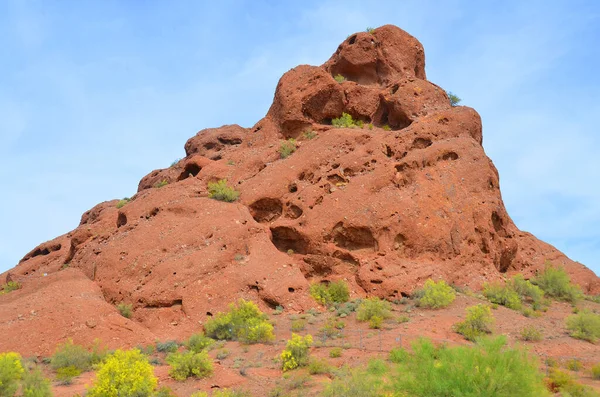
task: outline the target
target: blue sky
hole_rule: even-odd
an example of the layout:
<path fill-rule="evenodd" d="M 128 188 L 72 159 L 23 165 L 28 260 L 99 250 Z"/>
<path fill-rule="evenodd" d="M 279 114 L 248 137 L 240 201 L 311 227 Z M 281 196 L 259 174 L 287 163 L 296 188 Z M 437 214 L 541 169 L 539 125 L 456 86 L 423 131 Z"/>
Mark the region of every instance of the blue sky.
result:
<path fill-rule="evenodd" d="M 234 123 L 249 127 L 264 116 L 271 102 L 277 81 L 283 73 L 298 64 L 322 64 L 350 33 L 389 23 L 398 25 L 419 39 L 425 47 L 428 79 L 462 97 L 464 104 L 476 108 L 483 118 L 485 150 L 500 171 L 503 198 L 510 214 L 519 227 L 540 237 L 600 274 L 600 135 L 597 130 L 600 108 L 600 2 L 591 1 L 294 1 L 219 1 L 99 1 L 7 0 L 0 2 L 0 178 L 3 188 L 0 197 L 0 272 L 14 266 L 23 255 L 38 244 L 75 228 L 82 213 L 101 201 L 134 195 L 139 179 L 153 169 L 165 167 L 184 154 L 183 143 L 200 129 Z"/>

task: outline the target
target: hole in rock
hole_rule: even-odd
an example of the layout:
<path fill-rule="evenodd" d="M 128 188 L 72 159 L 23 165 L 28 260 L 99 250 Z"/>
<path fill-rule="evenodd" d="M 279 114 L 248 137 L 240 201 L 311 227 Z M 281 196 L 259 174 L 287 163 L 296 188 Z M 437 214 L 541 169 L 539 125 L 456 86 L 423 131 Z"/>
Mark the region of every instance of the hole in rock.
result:
<path fill-rule="evenodd" d="M 201 167 L 194 163 L 191 163 L 186 165 L 184 170 L 183 171 L 179 176 L 177 180 L 181 181 L 187 178 L 191 175 L 193 177 L 197 176 L 197 174 L 201 171 Z"/>
<path fill-rule="evenodd" d="M 216 155 L 210 158 L 210 159 L 214 161 L 217 161 L 222 159 L 222 156 L 220 155 Z"/>
<path fill-rule="evenodd" d="M 239 138 L 233 138 L 219 137 L 217 138 L 220 143 L 226 145 L 238 145 L 242 143 L 242 140 Z"/>
<path fill-rule="evenodd" d="M 216 142 L 208 142 L 204 144 L 204 148 L 207 150 L 211 150 L 217 147 L 218 146 Z"/>
<path fill-rule="evenodd" d="M 357 35 L 353 35 L 349 38 L 349 42 L 347 42 L 351 45 L 355 43 L 356 41 Z"/>
<path fill-rule="evenodd" d="M 332 233 L 334 243 L 339 247 L 351 250 L 370 249 L 377 250 L 377 241 L 368 227 L 357 227 L 353 226 L 345 227 L 341 221 L 333 228 Z"/>
<path fill-rule="evenodd" d="M 441 159 L 444 160 L 457 160 L 459 157 L 457 153 L 453 152 L 449 152 L 442 155 Z"/>
<path fill-rule="evenodd" d="M 409 169 L 409 165 L 407 163 L 403 163 L 395 166 L 396 171 L 398 172 L 402 172 L 408 169 Z"/>
<path fill-rule="evenodd" d="M 383 282 L 383 280 L 379 279 L 374 279 L 369 281 L 371 282 L 369 283 L 374 284 L 382 284 Z"/>
<path fill-rule="evenodd" d="M 503 230 L 503 222 L 501 218 L 498 214 L 498 213 L 494 211 L 491 216 L 491 218 L 493 225 L 494 228 L 497 233 Z"/>
<path fill-rule="evenodd" d="M 397 234 L 394 240 L 394 248 L 395 250 L 399 250 L 403 248 L 405 246 L 407 238 L 402 234 Z"/>
<path fill-rule="evenodd" d="M 270 297 L 266 296 L 262 297 L 261 298 L 266 305 L 271 309 L 274 310 L 279 306 L 281 306 L 279 302 L 276 300 Z"/>
<path fill-rule="evenodd" d="M 290 204 L 286 212 L 286 217 L 292 219 L 296 219 L 300 217 L 303 213 L 303 210 L 299 207 L 293 204 Z"/>
<path fill-rule="evenodd" d="M 327 180 L 332 183 L 336 185 L 339 184 L 344 184 L 348 182 L 348 180 L 341 176 L 337 174 L 332 174 L 327 176 Z"/>
<path fill-rule="evenodd" d="M 210 312 L 206 312 L 206 316 L 212 317 L 214 315 Z"/>
<path fill-rule="evenodd" d="M 423 149 L 432 145 L 432 141 L 429 139 L 425 138 L 421 138 L 419 137 L 414 140 L 412 144 L 412 149 Z"/>
<path fill-rule="evenodd" d="M 298 189 L 296 184 L 294 183 L 293 183 L 288 186 L 288 190 L 290 193 L 294 193 L 297 192 Z"/>
<path fill-rule="evenodd" d="M 49 254 L 52 252 L 57 251 L 61 249 L 61 244 L 52 244 L 54 245 L 49 245 L 41 247 L 36 248 L 34 251 L 24 257 L 21 261 L 21 262 L 32 258 L 38 256 L 44 256 Z"/>
<path fill-rule="evenodd" d="M 394 84 L 391 88 L 391 93 L 392 95 L 396 93 L 397 92 L 399 88 L 399 84 Z"/>
<path fill-rule="evenodd" d="M 389 147 L 391 146 L 385 145 L 386 150 L 385 151 L 385 155 L 388 157 L 392 157 L 394 154 L 393 150 Z"/>
<path fill-rule="evenodd" d="M 288 290 L 288 292 L 293 293 L 295 292 L 295 289 L 293 287 L 289 287 Z"/>
<path fill-rule="evenodd" d="M 119 228 L 127 224 L 127 218 L 125 214 L 126 213 L 120 212 L 118 213 L 117 222 L 117 227 Z"/>
<path fill-rule="evenodd" d="M 252 216 L 257 222 L 262 223 L 271 222 L 277 219 L 281 216 L 283 207 L 281 201 L 277 199 L 271 198 L 263 198 L 256 201 L 249 206 L 250 211 Z"/>
<path fill-rule="evenodd" d="M 410 296 L 409 294 L 403 291 L 400 292 L 400 293 L 402 297 L 407 298 L 411 297 Z"/>
<path fill-rule="evenodd" d="M 280 227 L 271 228 L 272 240 L 273 243 L 278 250 L 282 252 L 287 252 L 291 250 L 295 253 L 302 254 L 307 254 L 309 245 L 309 239 L 294 229 L 289 227 L 279 226 Z"/>
<path fill-rule="evenodd" d="M 335 258 L 339 259 L 344 262 L 356 266 L 360 265 L 359 261 L 350 254 L 351 253 L 340 251 L 341 250 L 337 250 L 331 255 Z"/>

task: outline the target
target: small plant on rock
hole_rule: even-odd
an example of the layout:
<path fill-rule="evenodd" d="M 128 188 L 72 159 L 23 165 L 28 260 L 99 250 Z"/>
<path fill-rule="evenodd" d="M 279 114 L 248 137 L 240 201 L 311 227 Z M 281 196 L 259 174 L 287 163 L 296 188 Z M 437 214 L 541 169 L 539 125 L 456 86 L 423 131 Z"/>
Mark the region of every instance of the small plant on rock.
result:
<path fill-rule="evenodd" d="M 2 285 L 2 287 L 0 291 L 0 294 L 7 293 L 20 289 L 22 287 L 21 283 L 14 281 L 8 281 L 6 284 Z"/>
<path fill-rule="evenodd" d="M 283 141 L 282 141 L 280 145 L 279 152 L 281 158 L 284 159 L 290 156 L 290 155 L 296 151 L 297 147 L 296 140 L 292 138 L 287 139 L 289 140 Z"/>
<path fill-rule="evenodd" d="M 478 305 L 467 308 L 467 318 L 463 321 L 455 324 L 454 329 L 456 332 L 464 336 L 466 340 L 474 341 L 479 337 L 488 334 L 492 332 L 492 326 L 494 322 L 490 307 L 486 305 L 478 304 Z"/>
<path fill-rule="evenodd" d="M 161 188 L 165 186 L 169 183 L 167 179 L 163 179 L 155 184 L 156 189 L 157 188 Z"/>
<path fill-rule="evenodd" d="M 346 78 L 340 74 L 337 74 L 334 78 L 336 82 L 341 83 L 347 80 L 346 79 Z"/>
<path fill-rule="evenodd" d="M 309 140 L 315 139 L 314 138 L 318 135 L 311 129 L 309 129 L 305 131 L 304 130 L 303 135 L 304 139 Z"/>
<path fill-rule="evenodd" d="M 355 127 L 355 123 L 350 114 L 344 112 L 341 117 L 332 119 L 332 125 L 336 127 L 343 128 L 351 128 Z"/>
<path fill-rule="evenodd" d="M 170 364 L 171 368 L 168 374 L 174 379 L 180 381 L 184 380 L 190 377 L 203 378 L 210 376 L 213 372 L 213 365 L 211 360 L 206 351 L 202 351 L 198 353 L 191 352 L 179 353 L 170 353 L 166 360 Z"/>
<path fill-rule="evenodd" d="M 368 33 L 372 33 L 371 34 L 373 33 L 375 29 L 371 27 L 367 27 L 365 31 Z"/>
<path fill-rule="evenodd" d="M 117 305 L 117 308 L 121 315 L 126 318 L 131 318 L 132 312 L 132 304 L 120 303 Z"/>
<path fill-rule="evenodd" d="M 194 353 L 198 353 L 212 346 L 215 342 L 213 339 L 206 336 L 202 333 L 198 333 L 191 336 L 188 340 L 186 344 L 187 348 Z"/>
<path fill-rule="evenodd" d="M 236 201 L 239 197 L 240 193 L 233 188 L 227 185 L 227 179 L 222 179 L 217 182 L 209 182 L 208 185 L 209 198 L 211 198 L 219 201 L 232 202 Z"/>
<path fill-rule="evenodd" d="M 118 201 L 117 205 L 116 203 L 116 208 L 119 209 L 120 209 L 130 202 L 130 198 L 126 197 Z"/>
<path fill-rule="evenodd" d="M 461 98 L 449 91 L 447 93 L 451 106 L 456 106 L 461 102 Z"/>
<path fill-rule="evenodd" d="M 177 342 L 178 341 L 170 340 L 169 341 L 161 342 L 157 342 L 156 345 L 156 349 L 157 351 L 162 353 L 169 352 L 176 352 L 179 346 Z"/>
<path fill-rule="evenodd" d="M 419 306 L 435 309 L 447 307 L 449 305 L 455 300 L 455 293 L 454 289 L 446 284 L 444 280 L 437 281 L 437 283 L 430 279 L 425 282 L 423 289 L 423 295 L 419 301 Z"/>
<path fill-rule="evenodd" d="M 291 339 L 287 341 L 286 347 L 281 354 L 283 372 L 307 365 L 309 360 L 309 349 L 313 341 L 312 335 L 307 335 L 303 337 L 293 333 Z"/>

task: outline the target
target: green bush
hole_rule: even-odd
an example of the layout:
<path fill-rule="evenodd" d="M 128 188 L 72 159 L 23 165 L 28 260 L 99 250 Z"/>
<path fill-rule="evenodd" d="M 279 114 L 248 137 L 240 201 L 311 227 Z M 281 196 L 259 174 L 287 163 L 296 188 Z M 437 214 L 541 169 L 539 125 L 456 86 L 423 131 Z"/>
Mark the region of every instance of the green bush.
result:
<path fill-rule="evenodd" d="M 338 118 L 334 118 L 332 121 L 332 125 L 336 127 L 343 128 L 352 128 L 356 126 L 355 121 L 353 120 L 351 115 L 347 113 L 342 113 L 342 116 Z"/>
<path fill-rule="evenodd" d="M 131 318 L 132 312 L 132 304 L 120 303 L 117 305 L 117 308 L 121 315 L 126 318 Z"/>
<path fill-rule="evenodd" d="M 461 102 L 461 98 L 449 91 L 447 93 L 451 106 L 456 106 Z"/>
<path fill-rule="evenodd" d="M 116 203 L 116 208 L 119 209 L 120 209 L 130 202 L 130 198 L 125 197 L 125 198 L 122 199 L 118 201 L 117 205 Z"/>
<path fill-rule="evenodd" d="M 169 387 L 162 387 L 156 391 L 152 396 L 153 397 L 177 397 Z"/>
<path fill-rule="evenodd" d="M 375 29 L 370 27 L 367 27 L 366 30 L 367 33 L 373 33 Z"/>
<path fill-rule="evenodd" d="M 309 348 L 312 344 L 313 340 L 311 335 L 307 335 L 303 337 L 293 333 L 291 339 L 287 341 L 286 347 L 281 354 L 283 372 L 307 365 L 309 360 Z"/>
<path fill-rule="evenodd" d="M 478 305 L 466 308 L 467 316 L 465 320 L 454 325 L 454 331 L 464 336 L 466 340 L 474 341 L 478 338 L 492 332 L 492 326 L 494 322 L 490 307 L 486 305 L 478 304 Z"/>
<path fill-rule="evenodd" d="M 520 335 L 520 339 L 524 341 L 541 341 L 543 338 L 542 332 L 533 326 L 526 326 L 521 330 Z"/>
<path fill-rule="evenodd" d="M 566 364 L 566 368 L 571 371 L 577 372 L 581 370 L 583 368 L 583 364 L 577 359 L 569 359 Z"/>
<path fill-rule="evenodd" d="M 391 350 L 389 356 L 389 360 L 394 363 L 398 364 L 403 362 L 408 359 L 409 355 L 409 353 L 404 349 L 400 347 L 398 347 Z"/>
<path fill-rule="evenodd" d="M 291 331 L 296 332 L 304 330 L 306 326 L 306 320 L 302 319 L 296 319 L 291 322 Z"/>
<path fill-rule="evenodd" d="M 154 375 L 153 368 L 148 362 L 146 357 L 137 349 L 127 351 L 117 350 L 109 356 L 99 366 L 94 383 L 87 393 L 87 397 L 117 397 L 126 396 L 149 397 L 155 389 L 157 384 L 157 379 Z"/>
<path fill-rule="evenodd" d="M 2 287 L 0 291 L 0 295 L 2 294 L 11 292 L 19 289 L 22 287 L 21 283 L 13 281 L 8 281 L 6 284 L 2 285 Z"/>
<path fill-rule="evenodd" d="M 347 284 L 342 279 L 328 283 L 315 283 L 310 286 L 310 295 L 318 302 L 327 306 L 337 303 L 343 303 L 349 301 L 349 289 Z"/>
<path fill-rule="evenodd" d="M 505 306 L 511 309 L 515 310 L 519 310 L 522 305 L 521 300 L 518 293 L 506 285 L 502 285 L 496 282 L 494 283 L 484 284 L 483 294 L 490 302 Z"/>
<path fill-rule="evenodd" d="M 25 373 L 23 377 L 22 384 L 22 397 L 52 397 L 53 395 L 50 381 L 44 377 L 41 371 L 37 368 L 33 368 Z"/>
<path fill-rule="evenodd" d="M 596 380 L 600 380 L 600 363 L 599 363 L 592 366 L 591 371 L 592 378 Z"/>
<path fill-rule="evenodd" d="M 102 357 L 95 357 L 95 355 L 82 346 L 74 344 L 72 340 L 70 339 L 58 346 L 54 354 L 51 359 L 50 366 L 56 371 L 62 368 L 73 367 L 82 372 L 90 370 L 93 364 L 99 361 Z"/>
<path fill-rule="evenodd" d="M 25 371 L 21 363 L 21 357 L 18 353 L 10 352 L 5 353 L 0 353 L 0 396 L 13 397 L 19 387 L 19 383 Z"/>
<path fill-rule="evenodd" d="M 445 281 L 441 280 L 437 283 L 430 279 L 425 282 L 423 289 L 423 297 L 419 301 L 419 306 L 435 309 L 447 307 L 449 305 L 455 300 L 455 293 L 454 289 L 446 284 Z"/>
<path fill-rule="evenodd" d="M 187 348 L 191 351 L 195 353 L 199 353 L 199 352 L 204 350 L 213 345 L 215 341 L 213 339 L 206 336 L 202 333 L 198 333 L 191 336 L 186 343 Z"/>
<path fill-rule="evenodd" d="M 322 374 L 327 374 L 331 372 L 331 366 L 325 359 L 317 358 L 312 358 L 309 360 L 308 367 L 308 371 L 311 375 Z"/>
<path fill-rule="evenodd" d="M 598 397 L 600 395 L 591 388 L 587 386 L 582 385 L 577 382 L 567 373 L 558 369 L 554 368 L 550 370 L 547 382 L 550 390 L 555 393 L 560 392 L 563 397 Z"/>
<path fill-rule="evenodd" d="M 220 340 L 238 340 L 243 343 L 266 343 L 274 340 L 273 327 L 268 321 L 268 317 L 260 311 L 257 305 L 250 301 L 240 300 L 235 304 L 230 304 L 228 311 L 219 313 L 205 323 L 204 328 L 206 335 L 212 338 Z"/>
<path fill-rule="evenodd" d="M 342 356 L 342 349 L 339 347 L 335 347 L 330 350 L 329 355 L 330 358 L 338 358 Z"/>
<path fill-rule="evenodd" d="M 340 74 L 337 74 L 334 78 L 336 82 L 341 83 L 346 81 L 346 78 Z"/>
<path fill-rule="evenodd" d="M 311 129 L 309 129 L 305 131 L 304 130 L 303 135 L 304 139 L 309 140 L 315 139 L 314 138 L 318 135 Z"/>
<path fill-rule="evenodd" d="M 296 151 L 297 147 L 296 142 L 296 140 L 292 138 L 287 139 L 289 140 L 283 141 L 281 142 L 279 150 L 280 157 L 283 159 L 287 158 L 289 156 Z"/>
<path fill-rule="evenodd" d="M 74 378 L 80 375 L 82 371 L 74 366 L 68 366 L 66 367 L 58 368 L 56 371 L 56 380 L 62 385 L 71 385 L 73 378 Z"/>
<path fill-rule="evenodd" d="M 336 314 L 340 317 L 346 317 L 351 314 L 351 313 L 356 311 L 361 302 L 361 298 L 356 300 L 338 304 L 335 305 Z"/>
<path fill-rule="evenodd" d="M 570 335 L 574 338 L 588 341 L 594 343 L 600 338 L 600 315 L 585 310 L 570 316 L 566 320 L 567 329 L 570 331 Z"/>
<path fill-rule="evenodd" d="M 363 322 L 369 321 L 371 328 L 379 328 L 384 319 L 391 317 L 391 304 L 387 301 L 375 297 L 362 300 L 357 310 L 357 320 Z"/>
<path fill-rule="evenodd" d="M 583 297 L 583 294 L 578 286 L 572 284 L 568 273 L 561 267 L 555 267 L 550 264 L 545 267 L 544 271 L 538 274 L 532 281 L 532 282 L 544 291 L 549 296 L 558 299 L 570 302 L 575 302 Z"/>
<path fill-rule="evenodd" d="M 223 389 L 221 390 L 217 390 L 213 392 L 211 397 L 251 397 L 251 394 L 248 392 L 243 390 L 231 389 Z"/>
<path fill-rule="evenodd" d="M 388 125 L 386 124 L 382 126 L 382 129 L 385 131 L 391 131 L 391 127 Z"/>
<path fill-rule="evenodd" d="M 167 179 L 164 179 L 158 182 L 153 186 L 156 188 L 161 188 L 165 186 L 169 183 Z"/>
<path fill-rule="evenodd" d="M 219 201 L 232 202 L 236 201 L 239 197 L 240 193 L 233 188 L 228 186 L 226 179 L 222 179 L 217 182 L 209 182 L 208 185 L 209 198 L 211 198 Z"/>
<path fill-rule="evenodd" d="M 344 370 L 338 373 L 335 379 L 326 386 L 322 395 L 325 397 L 374 397 L 391 396 L 395 394 L 384 393 L 385 379 L 382 375 L 373 375 L 366 371 L 358 368 L 353 370 Z"/>
<path fill-rule="evenodd" d="M 511 289 L 516 292 L 523 301 L 527 301 L 531 302 L 536 310 L 540 308 L 544 303 L 544 291 L 540 288 L 529 281 L 524 279 L 523 275 L 517 274 L 510 279 L 507 283 L 507 287 Z"/>
<path fill-rule="evenodd" d="M 179 346 L 177 342 L 178 341 L 170 340 L 169 341 L 161 342 L 157 342 L 156 345 L 156 349 L 158 352 L 165 353 L 173 352 L 177 351 Z"/>
<path fill-rule="evenodd" d="M 213 365 L 211 360 L 206 351 L 202 351 L 198 353 L 191 352 L 179 353 L 172 353 L 168 355 L 166 360 L 170 367 L 169 375 L 176 380 L 181 381 L 191 377 L 204 378 L 213 374 Z"/>
<path fill-rule="evenodd" d="M 412 354 L 407 354 L 398 365 L 397 374 L 393 382 L 393 387 L 397 394 L 415 397 L 477 396 L 496 397 L 535 397 L 550 396 L 543 383 L 543 375 L 539 372 L 537 359 L 524 350 L 506 347 L 506 337 L 498 337 L 493 339 L 486 338 L 479 340 L 475 346 L 437 347 L 427 340 L 420 340 L 412 344 Z"/>

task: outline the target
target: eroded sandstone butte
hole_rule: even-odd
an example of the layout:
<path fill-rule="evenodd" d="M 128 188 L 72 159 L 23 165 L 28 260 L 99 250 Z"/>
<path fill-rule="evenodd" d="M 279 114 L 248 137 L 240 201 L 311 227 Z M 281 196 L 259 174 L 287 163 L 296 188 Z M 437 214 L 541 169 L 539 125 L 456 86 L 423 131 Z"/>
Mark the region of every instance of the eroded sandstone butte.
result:
<path fill-rule="evenodd" d="M 22 289 L 0 297 L 0 351 L 15 350 L 27 354 L 46 354 L 67 337 L 84 344 L 98 338 L 113 347 L 184 337 L 199 329 L 201 322 L 239 297 L 255 300 L 265 308 L 280 306 L 298 312 L 315 304 L 307 294 L 310 282 L 345 278 L 356 296 L 375 295 L 391 299 L 406 296 L 430 277 L 473 287 L 518 272 L 530 276 L 548 261 L 564 266 L 586 293 L 600 293 L 600 281 L 589 269 L 515 226 L 502 203 L 497 170 L 483 150 L 481 119 L 475 110 L 461 106 L 452 107 L 444 89 L 426 80 L 424 50 L 416 38 L 389 24 L 372 32 L 350 35 L 323 66 L 301 65 L 284 74 L 278 83 L 272 105 L 266 116 L 250 129 L 232 125 L 200 131 L 185 144 L 186 157 L 172 167 L 151 172 L 140 181 L 137 194 L 120 209 L 116 200 L 103 202 L 84 214 L 77 229 L 33 249 L 16 267 L 0 276 L 0 282 L 11 280 L 22 282 Z M 208 199 L 207 183 L 225 178 L 242 194 L 235 204 Z M 334 128 L 330 121 L 346 112 L 365 123 L 363 128 Z M 300 146 L 290 157 L 281 159 L 278 151 L 281 141 L 296 137 Z M 132 320 L 120 317 L 114 305 L 123 302 L 134 305 Z M 317 135 L 312 140 L 304 135 L 309 129 Z M 338 84 L 335 75 L 347 78 Z"/>

